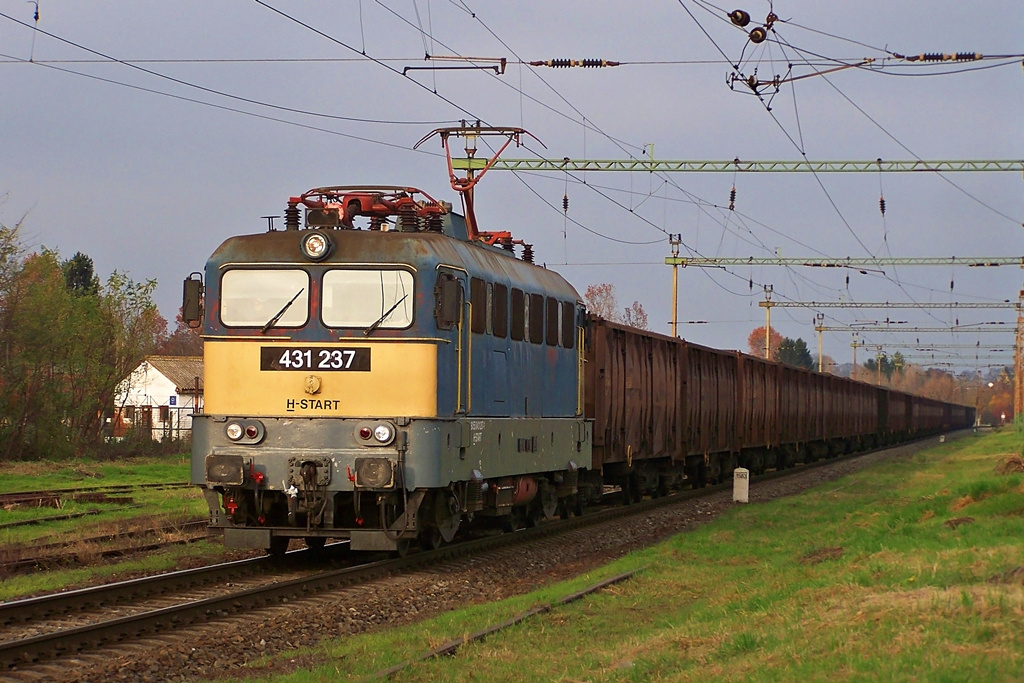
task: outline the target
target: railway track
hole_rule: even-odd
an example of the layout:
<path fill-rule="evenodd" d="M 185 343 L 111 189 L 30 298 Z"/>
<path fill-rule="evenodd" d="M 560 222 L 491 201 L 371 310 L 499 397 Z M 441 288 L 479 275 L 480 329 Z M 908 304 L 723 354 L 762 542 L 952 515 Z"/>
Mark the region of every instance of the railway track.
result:
<path fill-rule="evenodd" d="M 186 581 L 187 571 L 129 583 L 123 588 L 105 587 L 35 599 L 16 603 L 0 604 L 0 639 L 0 671 L 19 672 L 101 648 L 105 650 L 136 639 L 211 622 L 314 596 L 348 586 L 356 586 L 384 576 L 401 574 L 444 563 L 456 563 L 499 548 L 557 537 L 587 527 L 602 524 L 728 490 L 732 482 L 602 510 L 567 520 L 554 521 L 522 532 L 485 537 L 402 558 L 385 560 L 287 578 L 276 576 L 270 584 L 259 580 L 217 595 L 189 596 L 190 588 L 168 593 L 156 587 L 162 582 Z M 66 621 L 54 628 L 46 614 L 72 614 L 103 600 L 113 600 L 116 609 L 98 612 L 94 622 L 67 627 Z M 754 483 L 771 481 L 863 455 L 863 453 L 820 461 L 796 468 L 756 476 Z M 241 581 L 228 578 L 235 569 L 213 569 L 201 580 L 210 584 Z M 258 568 L 270 560 L 260 558 L 235 565 Z M 26 624 L 11 615 L 39 613 Z M 123 591 L 128 597 L 100 598 L 109 591 Z M 170 598 L 151 599 L 156 591 Z M 132 605 L 132 614 L 125 614 L 127 605 Z"/>
<path fill-rule="evenodd" d="M 146 529 L 133 530 L 121 533 L 110 533 L 87 538 L 80 538 L 73 541 L 39 544 L 27 547 L 6 548 L 5 553 L 9 555 L 27 551 L 34 553 L 33 555 L 0 560 L 0 576 L 33 570 L 86 564 L 98 558 L 104 559 L 123 556 L 134 553 L 151 551 L 166 546 L 193 542 L 206 537 L 207 520 L 201 519 Z M 110 548 L 80 551 L 73 549 L 82 546 L 97 546 L 115 541 L 142 539 L 170 534 L 187 534 L 186 538 L 170 541 L 161 541 Z"/>
<path fill-rule="evenodd" d="M 111 503 L 132 502 L 123 496 L 138 490 L 164 490 L 191 487 L 189 483 L 144 483 L 131 485 L 115 485 L 2 493 L 0 497 L 0 508 L 21 507 L 61 507 L 64 501 Z"/>

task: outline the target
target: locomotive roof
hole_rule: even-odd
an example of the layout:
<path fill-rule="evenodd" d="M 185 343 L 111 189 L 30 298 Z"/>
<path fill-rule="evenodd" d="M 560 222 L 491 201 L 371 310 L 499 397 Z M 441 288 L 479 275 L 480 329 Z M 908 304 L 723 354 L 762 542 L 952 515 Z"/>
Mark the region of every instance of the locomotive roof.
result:
<path fill-rule="evenodd" d="M 321 261 L 312 261 L 303 255 L 300 242 L 310 230 L 279 230 L 227 238 L 210 257 L 208 266 L 219 270 L 228 266 L 251 265 L 284 265 L 329 267 L 335 265 L 409 264 L 422 273 L 436 270 L 438 266 L 452 266 L 466 270 L 471 276 L 502 282 L 529 291 L 580 301 L 581 297 L 572 285 L 557 272 L 522 260 L 505 250 L 478 242 L 469 242 L 446 234 L 434 232 L 404 232 L 396 230 L 338 229 L 320 230 L 334 242 L 332 252 Z M 461 219 L 456 213 L 453 218 Z"/>

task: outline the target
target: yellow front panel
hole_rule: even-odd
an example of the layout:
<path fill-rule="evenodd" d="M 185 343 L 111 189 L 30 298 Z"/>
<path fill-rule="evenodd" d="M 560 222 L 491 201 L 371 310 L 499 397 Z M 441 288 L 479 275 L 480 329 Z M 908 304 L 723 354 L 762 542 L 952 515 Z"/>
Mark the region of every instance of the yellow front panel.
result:
<path fill-rule="evenodd" d="M 204 353 L 205 412 L 209 414 L 260 416 L 337 417 L 396 416 L 434 417 L 437 413 L 437 348 L 435 343 L 349 342 L 330 344 L 275 342 L 248 339 L 235 341 L 206 341 Z M 261 347 L 280 347 L 282 354 L 285 349 L 323 348 L 370 349 L 370 371 L 353 371 L 307 370 L 303 371 L 261 370 Z"/>

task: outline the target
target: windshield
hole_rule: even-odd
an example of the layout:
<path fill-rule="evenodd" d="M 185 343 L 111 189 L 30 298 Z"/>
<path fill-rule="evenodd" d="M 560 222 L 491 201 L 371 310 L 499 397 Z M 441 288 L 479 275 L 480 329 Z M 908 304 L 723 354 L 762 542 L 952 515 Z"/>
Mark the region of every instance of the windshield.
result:
<path fill-rule="evenodd" d="M 325 325 L 331 327 L 381 328 L 404 329 L 412 325 L 413 305 L 413 274 L 404 270 L 336 269 L 326 272 L 323 279 L 322 316 Z"/>
<path fill-rule="evenodd" d="M 307 322 L 309 307 L 309 276 L 304 270 L 270 270 L 238 269 L 228 271 L 223 275 L 221 283 L 221 320 L 225 325 L 239 327 L 263 327 L 284 309 L 280 317 L 273 324 L 277 327 L 301 327 Z M 292 305 L 287 304 L 294 298 Z"/>

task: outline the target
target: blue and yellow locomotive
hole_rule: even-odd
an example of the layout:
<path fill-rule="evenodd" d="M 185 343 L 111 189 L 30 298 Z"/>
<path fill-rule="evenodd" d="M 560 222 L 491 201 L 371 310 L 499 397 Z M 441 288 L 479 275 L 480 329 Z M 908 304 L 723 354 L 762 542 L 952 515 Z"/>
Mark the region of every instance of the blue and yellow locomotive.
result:
<path fill-rule="evenodd" d="M 211 528 L 223 531 L 225 545 L 283 552 L 294 537 L 315 548 L 330 538 L 350 538 L 352 550 L 406 550 L 413 541 L 430 548 L 452 539 L 462 523 L 488 518 L 508 527 L 569 511 L 579 500 L 578 463 L 591 463 L 591 429 L 583 414 L 583 306 L 577 291 L 557 273 L 532 264 L 531 249 L 502 232 L 481 236 L 448 206 L 410 187 L 321 187 L 289 200 L 284 229 L 227 239 L 208 259 L 204 279 L 186 279 L 184 317 L 203 325 L 205 365 L 205 412 L 193 421 L 192 483 L 202 486 L 212 516 Z"/>

